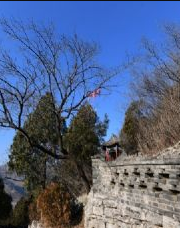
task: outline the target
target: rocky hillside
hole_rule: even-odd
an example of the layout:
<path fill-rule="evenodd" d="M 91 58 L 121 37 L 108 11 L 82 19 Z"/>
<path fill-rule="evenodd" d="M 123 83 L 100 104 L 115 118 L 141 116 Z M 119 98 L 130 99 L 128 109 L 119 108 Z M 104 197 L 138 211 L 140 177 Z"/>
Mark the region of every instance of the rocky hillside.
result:
<path fill-rule="evenodd" d="M 5 187 L 5 191 L 12 196 L 13 202 L 13 207 L 21 197 L 25 195 L 25 190 L 23 186 L 23 181 L 21 177 L 19 177 L 14 173 L 12 173 L 8 172 L 8 168 L 7 165 L 4 165 L 0 166 L 0 177 L 2 177 L 4 181 Z"/>

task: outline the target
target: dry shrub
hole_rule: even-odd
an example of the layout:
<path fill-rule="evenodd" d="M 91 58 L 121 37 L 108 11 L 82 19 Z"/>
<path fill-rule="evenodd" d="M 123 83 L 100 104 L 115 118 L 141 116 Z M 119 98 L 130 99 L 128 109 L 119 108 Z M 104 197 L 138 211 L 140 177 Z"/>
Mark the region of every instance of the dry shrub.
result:
<path fill-rule="evenodd" d="M 156 105 L 151 113 L 151 115 L 141 120 L 139 126 L 138 144 L 140 149 L 140 151 L 148 153 L 154 153 L 160 151 L 165 148 L 173 145 L 179 141 L 180 140 L 180 136 L 179 132 L 180 128 L 180 118 L 179 120 L 180 112 L 180 97 L 179 86 L 173 86 L 175 87 L 169 89 L 161 98 L 161 100 L 158 105 Z"/>
<path fill-rule="evenodd" d="M 39 196 L 37 200 L 37 208 L 39 211 L 41 215 L 41 220 L 43 224 L 47 227 L 53 227 L 60 228 L 69 227 L 70 223 L 70 195 L 66 190 L 66 189 L 58 184 L 54 183 L 51 183 Z"/>
<path fill-rule="evenodd" d="M 38 210 L 37 209 L 37 202 L 35 199 L 29 206 L 29 218 L 30 222 L 35 221 L 33 220 L 38 221 L 40 220 L 40 214 Z"/>
<path fill-rule="evenodd" d="M 138 150 L 143 153 L 154 153 L 160 151 L 165 148 L 171 146 L 180 141 L 180 90 L 180 26 L 175 24 L 168 24 L 164 26 L 165 38 L 163 41 L 158 44 L 145 39 L 143 39 L 142 51 L 132 66 L 132 75 L 134 75 L 133 88 L 133 92 L 132 97 L 138 100 L 143 101 L 144 105 L 143 110 L 143 117 L 139 121 L 139 131 L 137 136 L 138 144 Z"/>

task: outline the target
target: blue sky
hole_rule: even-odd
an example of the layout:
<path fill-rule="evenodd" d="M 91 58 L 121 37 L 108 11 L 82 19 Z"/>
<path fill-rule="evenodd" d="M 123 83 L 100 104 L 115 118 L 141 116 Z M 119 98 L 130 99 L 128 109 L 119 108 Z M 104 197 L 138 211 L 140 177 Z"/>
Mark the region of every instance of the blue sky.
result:
<path fill-rule="evenodd" d="M 160 1 L 154 2 L 124 2 L 117 2 L 113 1 L 101 2 L 79 2 L 61 2 L 49 1 L 45 2 L 41 1 L 33 2 L 28 1 L 20 2 L 6 2 L 0 1 L 0 16 L 9 17 L 17 17 L 23 20 L 33 19 L 39 22 L 46 23 L 52 21 L 55 25 L 60 33 L 71 34 L 75 32 L 80 36 L 86 40 L 92 40 L 98 42 L 101 47 L 101 51 L 99 58 L 102 63 L 108 67 L 115 66 L 121 64 L 124 60 L 127 52 L 135 52 L 139 50 L 141 38 L 145 36 L 157 42 L 162 39 L 161 27 L 163 23 L 170 22 L 180 22 L 180 2 L 171 1 L 167 2 Z M 123 123 L 124 117 L 124 113 L 130 101 L 128 96 L 129 90 L 129 85 L 131 81 L 131 77 L 125 73 L 118 76 L 118 88 L 114 90 L 110 96 L 106 96 L 92 100 L 91 102 L 101 118 L 106 112 L 108 115 L 110 120 L 110 124 L 107 138 L 113 133 L 118 133 Z M 0 130 L 0 164 L 8 160 L 7 159 L 8 149 L 12 141 L 14 131 Z M 0 31 L 0 40 L 3 40 L 3 36 Z"/>

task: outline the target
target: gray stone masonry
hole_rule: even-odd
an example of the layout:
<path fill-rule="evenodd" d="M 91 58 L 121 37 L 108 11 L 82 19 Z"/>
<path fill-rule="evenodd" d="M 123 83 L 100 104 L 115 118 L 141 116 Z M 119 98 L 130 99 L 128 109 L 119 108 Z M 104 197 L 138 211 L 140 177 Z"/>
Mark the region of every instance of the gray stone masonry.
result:
<path fill-rule="evenodd" d="M 161 228 L 180 228 L 180 156 L 179 155 L 173 155 L 161 156 L 154 158 L 134 157 L 126 158 L 122 160 L 121 157 L 117 160 L 112 162 L 105 162 L 103 158 L 99 157 L 92 158 L 93 168 L 93 186 L 88 196 L 88 199 L 85 210 L 85 228 Z"/>

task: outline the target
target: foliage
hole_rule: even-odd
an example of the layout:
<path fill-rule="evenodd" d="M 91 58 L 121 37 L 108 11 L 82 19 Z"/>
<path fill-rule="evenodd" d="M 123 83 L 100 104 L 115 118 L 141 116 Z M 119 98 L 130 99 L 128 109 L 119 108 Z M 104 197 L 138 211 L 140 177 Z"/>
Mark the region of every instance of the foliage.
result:
<path fill-rule="evenodd" d="M 4 220 L 7 219 L 10 215 L 12 211 L 12 206 L 11 204 L 12 200 L 11 196 L 6 193 L 4 189 L 4 184 L 2 179 L 0 177 L 0 220 Z"/>
<path fill-rule="evenodd" d="M 125 119 L 123 127 L 120 133 L 120 143 L 121 147 L 125 150 L 127 154 L 131 154 L 139 152 L 138 151 L 138 141 L 137 137 L 139 132 L 139 122 L 142 117 L 142 113 L 140 109 L 140 102 L 132 102 L 127 110 L 125 114 Z"/>
<path fill-rule="evenodd" d="M 75 184 L 75 181 L 79 183 L 83 182 L 85 186 L 87 193 L 90 189 L 91 181 L 91 169 L 91 157 L 97 153 L 104 136 L 106 135 L 106 131 L 108 126 L 108 119 L 106 115 L 104 121 L 100 121 L 96 113 L 93 108 L 90 104 L 86 102 L 86 103 L 82 105 L 77 114 L 71 121 L 70 125 L 67 132 L 65 136 L 65 144 L 68 152 L 70 156 L 70 160 L 66 163 L 61 163 L 62 167 L 61 168 L 61 173 L 63 173 L 66 178 L 66 182 L 71 186 L 72 185 L 69 180 L 74 184 L 74 189 L 76 189 L 77 184 Z M 77 174 L 75 179 L 74 176 L 75 172 Z M 72 176 L 74 180 L 70 177 Z M 80 176 L 80 180 L 78 179 Z"/>
<path fill-rule="evenodd" d="M 27 227 L 29 224 L 29 212 L 28 210 L 30 201 L 28 201 L 30 200 L 22 197 L 17 203 L 13 211 L 13 215 L 11 221 L 11 225 L 15 226 L 16 227 Z"/>
<path fill-rule="evenodd" d="M 56 181 L 62 183 L 67 186 L 68 189 L 71 194 L 72 195 L 77 198 L 78 197 L 81 195 L 89 192 L 92 182 L 92 168 L 91 163 L 90 165 L 88 161 L 88 164 L 81 162 L 76 162 L 78 161 L 71 159 L 69 159 L 65 161 L 61 161 L 61 163 L 60 164 L 56 163 L 55 166 L 56 177 L 53 179 Z"/>
<path fill-rule="evenodd" d="M 72 226 L 74 226 L 78 225 L 82 222 L 83 216 L 83 204 L 78 202 L 77 201 L 77 200 L 72 199 L 71 201 L 70 208 L 71 206 L 71 211 L 70 222 Z"/>
<path fill-rule="evenodd" d="M 106 132 L 108 125 L 108 121 L 109 123 L 107 116 L 105 116 L 105 118 L 103 122 L 100 121 L 96 113 L 91 105 L 87 103 L 85 103 L 80 109 L 77 114 L 72 120 L 66 136 L 68 150 L 74 160 L 85 162 L 90 162 L 90 160 L 91 156 L 97 153 L 98 153 L 98 148 L 103 139 L 103 138 L 106 134 Z"/>
<path fill-rule="evenodd" d="M 71 197 L 66 188 L 55 183 L 51 183 L 39 196 L 37 200 L 37 207 L 41 214 L 41 219 L 43 222 L 47 227 L 51 227 L 64 228 L 69 226 L 70 222 L 70 213 L 71 215 L 70 206 L 70 201 Z"/>
<path fill-rule="evenodd" d="M 29 191 L 33 190 L 40 187 L 45 187 L 46 179 L 46 163 L 49 161 L 48 156 L 35 148 L 31 148 L 30 143 L 29 145 L 27 138 L 20 132 L 18 130 L 13 140 L 13 143 L 11 147 L 11 153 L 9 157 L 9 165 L 10 169 L 16 171 L 20 175 L 25 175 L 25 183 Z M 25 123 L 23 128 L 30 136 L 33 139 L 44 145 L 46 147 L 52 147 L 55 151 L 55 146 L 57 143 L 57 139 L 55 129 L 56 131 L 56 119 L 53 111 L 52 96 L 48 93 L 42 97 L 34 112 L 29 115 L 28 119 Z"/>
<path fill-rule="evenodd" d="M 32 222 L 33 221 L 39 221 L 40 219 L 40 214 L 37 208 L 37 198 L 35 198 L 30 202 L 29 207 L 29 219 L 31 224 Z"/>
<path fill-rule="evenodd" d="M 0 58 L 0 72 L 4 72 L 0 76 L 0 127 L 9 128 L 16 130 L 24 136 L 27 140 L 34 153 L 39 154 L 39 151 L 57 159 L 64 159 L 68 157 L 64 149 L 62 125 L 74 115 L 80 107 L 94 91 L 108 89 L 112 86 L 111 79 L 117 75 L 122 68 L 107 69 L 99 64 L 96 57 L 99 51 L 98 45 L 93 42 L 88 42 L 81 39 L 75 34 L 72 36 L 58 35 L 52 23 L 48 26 L 39 25 L 33 21 L 27 24 L 15 19 L 9 20 L 4 18 L 0 20 L 0 24 L 5 35 L 12 40 L 12 49 L 15 49 L 16 57 L 8 51 L 1 49 Z M 35 137 L 40 134 L 35 130 L 33 134 L 27 130 L 25 130 L 25 126 L 32 117 L 30 115 L 42 98 L 46 93 L 50 93 L 52 97 L 53 112 L 56 117 L 56 126 L 54 131 L 45 127 L 46 121 L 42 128 L 41 137 Z M 47 147 L 46 137 L 48 132 L 50 139 L 50 143 L 54 141 L 53 135 L 55 133 L 58 139 L 58 153 L 54 153 L 54 147 Z M 38 124 L 45 112 L 38 113 L 36 123 Z"/>
<path fill-rule="evenodd" d="M 179 25 L 173 24 L 165 24 L 164 29 L 166 39 L 159 44 L 155 43 L 143 38 L 143 51 L 137 59 L 141 59 L 135 63 L 132 68 L 132 73 L 134 77 L 133 96 L 140 100 L 144 100 L 144 111 L 145 117 L 139 123 L 138 144 L 139 150 L 143 153 L 155 153 L 175 144 L 180 140 L 180 136 L 179 132 L 180 126 L 180 121 L 179 117 L 180 113 L 180 108 L 179 104 L 180 100 L 180 70 L 180 60 L 179 62 L 180 54 L 180 29 Z"/>

